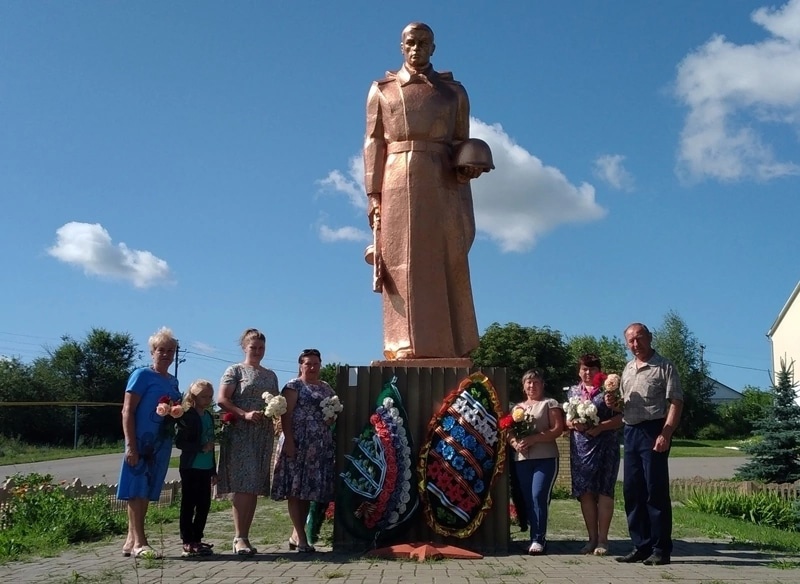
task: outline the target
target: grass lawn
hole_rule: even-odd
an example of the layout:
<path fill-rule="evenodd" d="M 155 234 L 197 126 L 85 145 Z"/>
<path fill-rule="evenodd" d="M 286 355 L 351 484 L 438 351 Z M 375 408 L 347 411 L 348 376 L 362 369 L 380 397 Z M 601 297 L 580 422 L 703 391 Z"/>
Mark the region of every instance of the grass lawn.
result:
<path fill-rule="evenodd" d="M 123 452 L 123 442 L 93 446 L 81 446 L 76 449 L 70 447 L 42 445 L 31 445 L 12 438 L 0 436 L 0 466 L 7 465 L 29 463 L 106 454 L 119 454 Z"/>
<path fill-rule="evenodd" d="M 747 454 L 739 448 L 740 441 L 736 440 L 693 440 L 676 438 L 672 442 L 670 457 L 743 457 Z"/>

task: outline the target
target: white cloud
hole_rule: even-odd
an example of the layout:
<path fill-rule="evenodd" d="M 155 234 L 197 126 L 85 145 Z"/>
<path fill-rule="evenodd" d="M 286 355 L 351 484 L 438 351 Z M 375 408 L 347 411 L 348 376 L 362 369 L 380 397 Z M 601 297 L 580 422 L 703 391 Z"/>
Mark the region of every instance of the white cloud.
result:
<path fill-rule="evenodd" d="M 199 341 L 194 341 L 191 343 L 191 347 L 201 353 L 207 355 L 212 355 L 216 353 L 217 349 L 213 346 L 203 342 Z"/>
<path fill-rule="evenodd" d="M 363 183 L 363 162 L 360 154 L 350 158 L 346 177 L 340 170 L 332 170 L 326 178 L 316 182 L 325 189 L 343 193 L 347 195 L 352 205 L 359 209 L 366 210 L 367 197 L 366 196 Z"/>
<path fill-rule="evenodd" d="M 319 235 L 321 240 L 325 242 L 352 241 L 353 242 L 364 242 L 372 240 L 372 236 L 368 231 L 359 229 L 351 226 L 347 226 L 336 229 L 331 228 L 322 224 L 319 228 Z"/>
<path fill-rule="evenodd" d="M 800 112 L 800 0 L 791 0 L 779 9 L 759 8 L 750 18 L 771 34 L 770 38 L 755 44 L 737 45 L 718 35 L 684 58 L 677 68 L 676 95 L 689 109 L 681 135 L 678 156 L 678 173 L 689 179 L 711 178 L 723 181 L 735 181 L 747 178 L 766 180 L 783 176 L 800 174 L 800 167 L 796 162 L 778 160 L 772 146 L 762 136 L 767 124 L 788 126 L 795 131 L 799 130 Z"/>
<path fill-rule="evenodd" d="M 540 160 L 513 141 L 499 124 L 488 125 L 472 117 L 470 135 L 484 140 L 490 145 L 496 169 L 480 177 L 472 183 L 477 229 L 497 243 L 503 251 L 525 251 L 531 249 L 538 238 L 562 224 L 588 222 L 602 218 L 607 212 L 595 202 L 595 188 L 586 182 L 576 187 L 556 168 L 544 165 Z"/>
<path fill-rule="evenodd" d="M 633 190 L 635 182 L 632 175 L 626 170 L 623 164 L 626 157 L 618 154 L 612 155 L 603 155 L 598 157 L 594 163 L 594 175 L 599 179 L 605 182 L 615 189 L 629 192 Z"/>
<path fill-rule="evenodd" d="M 130 281 L 139 289 L 168 282 L 170 278 L 170 272 L 167 262 L 147 251 L 131 250 L 123 243 L 114 245 L 109 234 L 101 225 L 77 222 L 69 222 L 56 231 L 56 244 L 47 250 L 50 255 L 61 261 L 81 267 L 88 274 Z"/>
<path fill-rule="evenodd" d="M 539 237 L 562 224 L 598 220 L 607 212 L 595 202 L 595 189 L 585 182 L 578 186 L 572 185 L 558 169 L 546 166 L 537 158 L 518 145 L 508 136 L 500 125 L 488 125 L 475 118 L 471 118 L 471 136 L 482 139 L 490 145 L 496 169 L 472 182 L 474 205 L 478 232 L 496 242 L 503 251 L 525 251 L 531 249 Z M 353 205 L 360 209 L 365 209 L 366 198 L 363 187 L 363 172 L 360 154 L 349 160 L 349 179 L 338 171 L 331 172 L 321 183 L 347 195 Z M 367 232 L 353 228 L 343 228 L 335 231 L 323 226 L 319 232 L 325 241 L 344 240 L 368 241 L 372 237 Z M 340 234 L 334 240 L 332 234 Z"/>
<path fill-rule="evenodd" d="M 788 40 L 796 44 L 800 41 L 800 3 L 795 0 L 791 0 L 780 9 L 763 7 L 756 10 L 752 15 L 752 20 L 756 23 L 761 25 L 775 36 Z"/>

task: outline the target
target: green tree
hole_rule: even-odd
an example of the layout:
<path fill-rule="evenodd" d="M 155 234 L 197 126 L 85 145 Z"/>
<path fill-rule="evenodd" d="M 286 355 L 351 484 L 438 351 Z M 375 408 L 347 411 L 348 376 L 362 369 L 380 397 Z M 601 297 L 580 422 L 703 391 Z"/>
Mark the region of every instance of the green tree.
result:
<path fill-rule="evenodd" d="M 320 378 L 327 383 L 336 391 L 337 387 L 336 378 L 337 368 L 342 365 L 339 363 L 328 363 L 323 366 L 320 370 Z"/>
<path fill-rule="evenodd" d="M 793 376 L 794 362 L 787 364 L 781 359 L 781 368 L 777 376 L 777 381 L 772 390 L 773 403 L 768 409 L 766 415 L 758 422 L 755 433 L 762 438 L 746 448 L 746 452 L 751 455 L 751 459 L 737 470 L 737 478 L 745 480 L 758 480 L 777 483 L 788 483 L 800 480 L 800 406 L 796 402 L 796 384 L 792 382 Z"/>
<path fill-rule="evenodd" d="M 598 338 L 588 335 L 578 335 L 569 338 L 567 344 L 568 348 L 577 373 L 577 364 L 580 357 L 585 354 L 593 354 L 598 356 L 601 360 L 603 371 L 610 373 L 621 373 L 627 361 L 626 347 L 623 341 L 617 337 L 611 338 L 604 335 Z"/>
<path fill-rule="evenodd" d="M 707 375 L 707 367 L 702 359 L 701 344 L 678 314 L 674 311 L 668 311 L 661 326 L 653 332 L 654 346 L 659 353 L 671 361 L 677 369 L 679 375 L 684 397 L 684 402 L 680 425 L 675 434 L 681 437 L 694 437 L 700 428 L 715 420 L 716 412 L 711 401 L 713 386 Z"/>
<path fill-rule="evenodd" d="M 122 403 L 127 380 L 140 356 L 140 352 L 130 335 L 126 333 L 113 333 L 101 328 L 92 328 L 84 340 L 79 341 L 67 336 L 62 337 L 62 344 L 54 349 L 48 349 L 48 355 L 33 362 L 33 376 L 50 389 L 48 400 L 54 400 Z M 103 441 L 120 439 L 122 434 L 119 410 L 110 406 L 100 407 L 83 407 L 79 409 L 79 431 L 93 439 Z"/>
<path fill-rule="evenodd" d="M 722 405 L 718 410 L 720 422 L 726 437 L 735 438 L 745 438 L 752 435 L 759 421 L 763 418 L 773 402 L 773 396 L 771 392 L 763 391 L 758 387 L 746 386 L 742 392 L 741 398 L 728 404 Z"/>
<path fill-rule="evenodd" d="M 0 431 L 4 436 L 15 437 L 27 442 L 36 443 L 59 443 L 65 441 L 72 433 L 72 413 L 65 408 L 46 406 L 0 406 Z M 0 402 L 38 402 L 58 400 L 53 394 L 59 389 L 53 386 L 52 380 L 37 377 L 33 367 L 16 359 L 0 360 Z"/>
<path fill-rule="evenodd" d="M 576 369 L 561 333 L 546 327 L 525 327 L 513 322 L 503 325 L 492 323 L 481 336 L 479 345 L 470 356 L 476 366 L 489 367 L 506 367 L 508 371 L 508 388 L 511 401 L 520 401 L 522 397 L 521 379 L 526 370 L 537 367 L 543 370 L 545 377 L 545 392 L 561 401 L 563 397 L 563 387 L 573 384 L 576 377 Z"/>

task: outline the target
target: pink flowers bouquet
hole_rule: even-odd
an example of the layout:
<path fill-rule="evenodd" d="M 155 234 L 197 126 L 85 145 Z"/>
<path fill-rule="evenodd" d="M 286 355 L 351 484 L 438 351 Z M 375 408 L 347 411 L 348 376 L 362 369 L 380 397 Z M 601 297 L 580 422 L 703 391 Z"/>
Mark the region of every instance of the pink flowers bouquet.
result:
<path fill-rule="evenodd" d="M 619 408 L 623 408 L 623 402 L 620 385 L 621 381 L 620 376 L 616 374 L 609 374 L 603 384 L 603 390 L 606 394 L 610 394 L 614 402 Z"/>
<path fill-rule="evenodd" d="M 156 408 L 156 413 L 161 417 L 169 416 L 175 419 L 182 417 L 185 411 L 184 405 L 178 401 L 172 401 L 167 395 L 160 398 Z"/>

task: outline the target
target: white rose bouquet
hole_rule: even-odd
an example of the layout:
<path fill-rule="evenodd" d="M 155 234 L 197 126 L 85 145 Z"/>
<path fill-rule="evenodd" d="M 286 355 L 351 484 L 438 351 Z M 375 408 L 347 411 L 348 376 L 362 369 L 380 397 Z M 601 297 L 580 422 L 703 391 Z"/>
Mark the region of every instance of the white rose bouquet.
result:
<path fill-rule="evenodd" d="M 599 417 L 597 408 L 591 400 L 583 400 L 578 397 L 571 397 L 568 401 L 563 404 L 563 408 L 566 415 L 566 420 L 570 422 L 583 424 L 589 426 L 593 426 L 599 424 Z"/>
<path fill-rule="evenodd" d="M 334 396 L 324 398 L 320 403 L 320 406 L 322 410 L 324 422 L 335 421 L 339 413 L 343 410 L 343 406 L 340 401 L 338 396 L 334 395 Z"/>
<path fill-rule="evenodd" d="M 268 392 L 263 392 L 262 397 L 266 403 L 264 411 L 265 415 L 276 419 L 283 415 L 287 410 L 287 406 L 286 399 L 280 395 L 273 395 Z"/>

